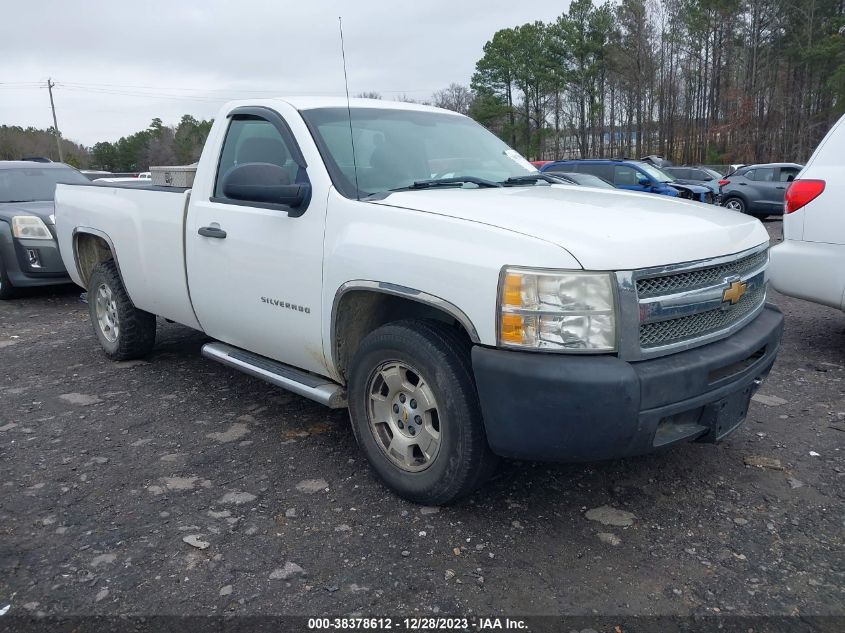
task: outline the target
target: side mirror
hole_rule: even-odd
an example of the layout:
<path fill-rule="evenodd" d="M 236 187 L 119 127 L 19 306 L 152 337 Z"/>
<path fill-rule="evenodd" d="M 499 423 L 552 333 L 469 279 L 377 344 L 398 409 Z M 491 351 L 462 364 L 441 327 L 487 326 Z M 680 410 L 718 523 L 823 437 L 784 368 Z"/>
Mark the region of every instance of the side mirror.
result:
<path fill-rule="evenodd" d="M 246 163 L 241 165 L 237 165 L 228 170 L 223 177 L 223 194 L 228 198 L 249 202 L 264 203 L 284 205 L 295 209 L 306 203 L 310 199 L 311 187 L 308 183 L 291 184 L 288 172 L 280 166 L 269 163 Z"/>
<path fill-rule="evenodd" d="M 641 174 L 637 174 L 637 181 L 639 186 L 649 187 L 653 184 L 651 180 L 646 176 Z"/>

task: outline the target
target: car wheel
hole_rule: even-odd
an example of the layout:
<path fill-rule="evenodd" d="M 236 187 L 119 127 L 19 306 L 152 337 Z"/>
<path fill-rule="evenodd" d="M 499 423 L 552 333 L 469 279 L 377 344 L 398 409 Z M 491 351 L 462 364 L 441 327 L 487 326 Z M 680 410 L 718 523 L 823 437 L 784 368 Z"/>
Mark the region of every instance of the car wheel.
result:
<path fill-rule="evenodd" d="M 730 197 L 724 201 L 723 206 L 731 210 L 736 211 L 740 213 L 746 213 L 746 207 L 745 203 L 741 198 L 735 197 Z"/>
<path fill-rule="evenodd" d="M 137 309 L 131 301 L 122 283 L 116 266 L 113 259 L 97 265 L 91 275 L 88 288 L 88 300 L 89 312 L 95 334 L 108 358 L 112 360 L 127 360 L 140 358 L 149 354 L 155 344 L 156 318 L 153 314 Z"/>
<path fill-rule="evenodd" d="M 451 326 L 436 321 L 408 320 L 386 325 L 369 334 L 361 343 L 350 365 L 349 404 L 352 427 L 357 441 L 372 467 L 387 486 L 399 495 L 413 502 L 435 505 L 450 503 L 476 490 L 492 473 L 497 462 L 487 443 L 477 394 L 472 374 L 469 343 Z"/>
<path fill-rule="evenodd" d="M 0 300 L 8 300 L 17 297 L 17 289 L 12 284 L 8 277 L 5 267 L 2 260 L 2 256 L 0 256 Z"/>

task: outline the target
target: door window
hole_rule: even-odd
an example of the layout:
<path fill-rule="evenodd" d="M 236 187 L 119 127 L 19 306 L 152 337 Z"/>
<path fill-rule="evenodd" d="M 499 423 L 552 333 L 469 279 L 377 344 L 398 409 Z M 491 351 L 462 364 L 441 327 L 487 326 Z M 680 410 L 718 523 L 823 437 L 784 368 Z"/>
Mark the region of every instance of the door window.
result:
<path fill-rule="evenodd" d="M 248 163 L 269 163 L 283 168 L 288 175 L 289 183 L 304 183 L 308 181 L 305 172 L 292 158 L 290 149 L 278 129 L 269 121 L 253 116 L 233 118 L 229 126 L 223 146 L 217 172 L 214 196 L 221 199 L 225 198 L 223 191 L 223 178 L 228 171 L 235 166 Z"/>
<path fill-rule="evenodd" d="M 614 167 L 613 182 L 618 186 L 640 186 L 639 177 L 639 172 L 636 170 L 630 167 L 622 165 L 618 165 Z"/>
<path fill-rule="evenodd" d="M 598 163 L 578 163 L 577 165 L 579 173 L 588 173 L 610 181 L 613 181 L 613 167 L 610 165 Z"/>
<path fill-rule="evenodd" d="M 774 182 L 774 168 L 761 168 L 763 167 L 750 171 L 746 175 L 746 177 L 752 180 L 760 182 Z"/>
<path fill-rule="evenodd" d="M 800 170 L 794 168 L 784 167 L 779 169 L 779 182 L 792 182 L 797 176 Z"/>

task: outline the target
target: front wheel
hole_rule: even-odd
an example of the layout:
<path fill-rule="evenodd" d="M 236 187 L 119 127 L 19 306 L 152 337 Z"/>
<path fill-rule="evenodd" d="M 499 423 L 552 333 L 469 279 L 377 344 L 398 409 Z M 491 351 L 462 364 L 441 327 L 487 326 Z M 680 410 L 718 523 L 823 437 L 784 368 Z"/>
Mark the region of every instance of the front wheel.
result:
<path fill-rule="evenodd" d="M 136 359 L 148 355 L 154 346 L 156 330 L 156 319 L 154 315 L 136 308 L 127 294 L 114 261 L 110 260 L 96 265 L 90 277 L 87 296 L 90 316 L 94 331 L 107 357 L 116 361 Z"/>
<path fill-rule="evenodd" d="M 494 469 L 497 459 L 490 450 L 485 436 L 478 398 L 472 375 L 468 344 L 453 327 L 434 321 L 408 320 L 386 325 L 373 332 L 363 340 L 352 361 L 350 369 L 349 398 L 350 416 L 355 437 L 373 468 L 388 487 L 404 498 L 415 502 L 436 505 L 452 502 L 474 491 L 487 479 Z"/>
<path fill-rule="evenodd" d="M 741 198 L 735 197 L 730 197 L 722 204 L 725 208 L 742 213 L 746 213 L 746 207 L 745 203 Z"/>

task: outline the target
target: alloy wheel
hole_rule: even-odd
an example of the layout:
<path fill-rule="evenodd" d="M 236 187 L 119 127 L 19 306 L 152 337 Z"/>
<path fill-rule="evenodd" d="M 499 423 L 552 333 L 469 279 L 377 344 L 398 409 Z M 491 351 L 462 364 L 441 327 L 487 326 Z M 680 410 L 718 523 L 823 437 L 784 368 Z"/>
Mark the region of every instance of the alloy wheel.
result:
<path fill-rule="evenodd" d="M 96 314 L 99 327 L 101 332 L 107 341 L 114 343 L 117 339 L 119 335 L 120 329 L 116 303 L 111 289 L 107 284 L 103 283 L 98 286 L 95 302 Z"/>
<path fill-rule="evenodd" d="M 441 429 L 437 403 L 433 391 L 420 372 L 406 362 L 388 361 L 379 365 L 369 378 L 367 385 L 368 402 L 367 409 L 370 429 L 379 447 L 393 464 L 407 472 L 420 472 L 429 467 L 439 455 L 441 443 Z"/>

